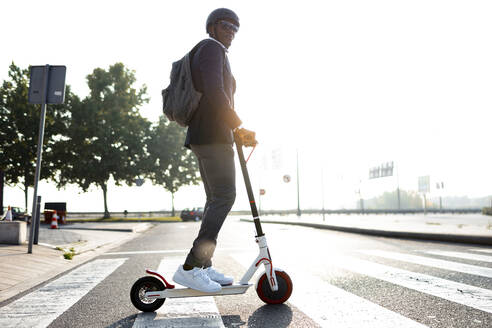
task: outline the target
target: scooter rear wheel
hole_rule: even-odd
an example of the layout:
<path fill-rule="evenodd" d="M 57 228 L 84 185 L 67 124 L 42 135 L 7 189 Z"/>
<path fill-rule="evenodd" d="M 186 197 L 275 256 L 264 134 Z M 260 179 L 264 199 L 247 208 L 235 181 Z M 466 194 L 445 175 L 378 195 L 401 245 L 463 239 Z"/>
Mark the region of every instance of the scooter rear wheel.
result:
<path fill-rule="evenodd" d="M 275 274 L 277 279 L 278 287 L 278 291 L 272 291 L 270 287 L 266 273 L 263 273 L 260 277 L 257 284 L 256 291 L 260 299 L 264 302 L 268 304 L 281 304 L 288 300 L 292 293 L 293 288 L 293 284 L 291 279 L 287 273 L 283 271 L 275 270 Z"/>
<path fill-rule="evenodd" d="M 165 298 L 158 299 L 146 298 L 145 293 L 149 291 L 163 291 L 165 287 L 161 280 L 157 278 L 149 276 L 145 276 L 137 280 L 133 285 L 131 289 L 130 295 L 132 303 L 138 310 L 145 312 L 153 312 L 160 308 L 164 304 Z"/>

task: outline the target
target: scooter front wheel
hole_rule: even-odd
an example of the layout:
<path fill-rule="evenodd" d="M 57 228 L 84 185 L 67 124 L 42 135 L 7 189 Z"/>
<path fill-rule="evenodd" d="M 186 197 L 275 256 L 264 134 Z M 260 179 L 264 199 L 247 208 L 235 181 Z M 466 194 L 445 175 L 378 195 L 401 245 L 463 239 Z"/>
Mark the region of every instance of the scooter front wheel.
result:
<path fill-rule="evenodd" d="M 256 291 L 260 299 L 264 302 L 268 304 L 281 304 L 288 300 L 292 293 L 293 288 L 293 284 L 291 279 L 287 273 L 283 271 L 275 270 L 275 274 L 277 279 L 278 287 L 278 291 L 272 291 L 270 287 L 266 273 L 262 274 L 259 279 L 256 287 Z"/>
<path fill-rule="evenodd" d="M 145 312 L 153 312 L 160 308 L 164 304 L 165 298 L 158 299 L 145 297 L 145 293 L 149 291 L 163 291 L 165 287 L 161 280 L 157 278 L 149 276 L 145 276 L 137 280 L 133 285 L 131 289 L 130 296 L 133 305 L 139 310 Z"/>

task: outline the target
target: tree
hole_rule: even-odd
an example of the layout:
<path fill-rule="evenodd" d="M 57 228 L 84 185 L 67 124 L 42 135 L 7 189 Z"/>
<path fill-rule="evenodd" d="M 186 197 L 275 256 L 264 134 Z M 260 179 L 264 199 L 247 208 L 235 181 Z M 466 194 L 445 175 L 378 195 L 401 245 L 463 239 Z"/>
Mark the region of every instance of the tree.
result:
<path fill-rule="evenodd" d="M 40 106 L 28 104 L 29 69 L 22 69 L 11 63 L 8 73 L 9 79 L 4 81 L 0 89 L 0 147 L 2 155 L 0 157 L 0 170 L 5 171 L 5 178 L 8 185 L 16 185 L 20 183 L 25 196 L 25 207 L 28 208 L 28 188 L 33 186 L 36 162 L 40 117 Z M 53 177 L 56 173 L 56 168 L 53 162 L 52 149 L 55 143 L 64 136 L 70 117 L 70 108 L 74 102 L 78 101 L 78 97 L 71 93 L 69 85 L 67 86 L 65 95 L 65 104 L 59 105 L 49 105 L 46 112 L 44 140 L 43 145 L 43 159 L 41 173 L 41 179 Z"/>
<path fill-rule="evenodd" d="M 134 71 L 127 70 L 122 63 L 116 63 L 107 70 L 96 68 L 87 78 L 90 95 L 83 100 L 79 106 L 73 106 L 72 119 L 67 134 L 66 140 L 57 144 L 57 154 L 66 153 L 66 162 L 61 164 L 61 173 L 58 179 L 59 187 L 68 183 L 75 183 L 85 192 L 93 183 L 102 189 L 104 201 L 104 218 L 110 217 L 107 202 L 107 183 L 111 176 L 118 186 L 124 181 L 127 185 L 134 185 L 136 177 L 145 173 L 147 156 L 146 143 L 149 134 L 150 122 L 140 116 L 139 107 L 149 100 L 145 97 L 146 91 L 145 86 L 138 90 L 133 87 L 136 80 Z"/>
<path fill-rule="evenodd" d="M 159 185 L 163 185 L 165 189 L 171 192 L 172 200 L 172 215 L 175 216 L 174 201 L 174 195 L 182 185 L 198 184 L 200 180 L 198 173 L 198 165 L 194 155 L 190 151 L 183 147 L 185 136 L 185 129 L 174 123 L 169 122 L 164 116 L 161 116 L 158 124 L 151 129 L 150 138 L 148 139 L 147 146 L 149 153 L 149 162 L 150 166 L 147 174 L 154 184 Z"/>
<path fill-rule="evenodd" d="M 377 197 L 365 200 L 364 201 L 366 208 L 371 209 L 398 209 L 397 192 L 393 191 L 391 192 L 385 192 Z M 410 191 L 400 190 L 400 194 L 401 206 L 402 209 L 419 209 L 423 208 L 423 202 L 422 198 L 418 193 Z"/>

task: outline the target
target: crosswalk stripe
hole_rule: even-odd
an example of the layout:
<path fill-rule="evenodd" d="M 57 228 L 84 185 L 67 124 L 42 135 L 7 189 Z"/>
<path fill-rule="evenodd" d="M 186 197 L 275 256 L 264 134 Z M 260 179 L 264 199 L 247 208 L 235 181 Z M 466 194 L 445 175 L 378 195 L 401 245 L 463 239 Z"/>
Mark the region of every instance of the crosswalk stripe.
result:
<path fill-rule="evenodd" d="M 366 261 L 348 257 L 341 257 L 333 260 L 334 265 L 350 271 L 385 281 L 424 293 L 438 297 L 457 303 L 490 313 L 492 313 L 492 291 L 485 289 L 464 284 L 443 279 L 424 274 L 412 272 Z"/>
<path fill-rule="evenodd" d="M 409 328 L 422 328 L 426 326 L 387 309 L 369 301 L 330 284 L 314 276 L 293 271 L 294 268 L 283 268 L 290 275 L 294 286 L 293 292 L 288 302 L 295 306 L 322 327 L 355 327 L 378 328 L 392 328 L 396 327 Z M 240 253 L 242 254 L 234 254 L 233 258 L 246 268 L 251 264 L 251 260 L 256 256 L 252 254 Z"/>
<path fill-rule="evenodd" d="M 492 256 L 468 253 L 449 251 L 432 250 L 430 251 L 426 251 L 426 253 L 436 255 L 451 257 L 465 259 L 484 262 L 492 262 Z"/>
<path fill-rule="evenodd" d="M 483 267 L 437 259 L 427 257 L 417 256 L 409 254 L 400 253 L 378 250 L 362 250 L 358 251 L 365 254 L 377 256 L 395 260 L 401 261 L 443 269 L 448 270 L 470 274 L 490 278 L 492 278 L 492 268 Z"/>
<path fill-rule="evenodd" d="M 178 249 L 174 250 L 155 250 L 135 251 L 113 252 L 109 252 L 102 254 L 105 255 L 130 255 L 151 254 L 159 254 L 180 253 L 186 253 L 190 251 L 190 249 Z M 229 251 L 234 250 L 232 251 L 244 250 L 240 248 L 217 248 L 216 247 L 215 252 L 225 251 Z"/>
<path fill-rule="evenodd" d="M 183 327 L 224 327 L 222 320 L 213 296 L 206 296 L 204 297 L 180 298 L 174 298 L 166 299 L 163 305 L 155 313 L 139 313 L 133 325 L 134 328 L 167 327 L 179 328 Z M 162 260 L 157 270 L 158 272 L 163 273 L 167 280 L 170 281 L 178 266 L 183 263 L 184 257 L 175 258 L 167 258 Z M 175 287 L 182 287 L 179 284 Z"/>
<path fill-rule="evenodd" d="M 492 249 L 468 249 L 471 251 L 475 251 L 488 253 L 492 253 Z"/>
<path fill-rule="evenodd" d="M 4 328 L 11 327 L 46 327 L 55 319 L 68 309 L 126 261 L 126 257 L 117 259 L 101 259 L 90 262 L 51 282 L 39 289 L 22 297 L 0 309 L 0 327 Z"/>

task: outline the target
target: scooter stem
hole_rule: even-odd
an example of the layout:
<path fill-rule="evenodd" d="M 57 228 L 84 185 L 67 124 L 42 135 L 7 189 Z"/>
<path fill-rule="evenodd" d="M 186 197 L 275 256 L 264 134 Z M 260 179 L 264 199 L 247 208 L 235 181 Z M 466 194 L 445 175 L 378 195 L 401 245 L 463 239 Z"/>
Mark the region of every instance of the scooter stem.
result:
<path fill-rule="evenodd" d="M 242 144 L 238 137 L 234 134 L 235 143 L 241 167 L 250 204 L 251 210 L 255 225 L 256 229 L 256 236 L 259 237 L 264 236 L 261 225 L 258 212 L 255 201 L 247 168 L 242 147 Z"/>

